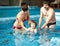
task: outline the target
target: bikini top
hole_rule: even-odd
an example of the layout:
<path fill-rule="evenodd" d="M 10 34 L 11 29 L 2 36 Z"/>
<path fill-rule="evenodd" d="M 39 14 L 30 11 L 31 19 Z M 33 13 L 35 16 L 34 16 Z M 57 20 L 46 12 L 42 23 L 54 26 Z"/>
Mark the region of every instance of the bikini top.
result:
<path fill-rule="evenodd" d="M 28 13 L 27 16 L 23 15 L 25 16 L 21 18 L 23 18 L 22 21 L 25 21 L 29 19 Z M 15 19 L 18 20 L 18 18 Z"/>

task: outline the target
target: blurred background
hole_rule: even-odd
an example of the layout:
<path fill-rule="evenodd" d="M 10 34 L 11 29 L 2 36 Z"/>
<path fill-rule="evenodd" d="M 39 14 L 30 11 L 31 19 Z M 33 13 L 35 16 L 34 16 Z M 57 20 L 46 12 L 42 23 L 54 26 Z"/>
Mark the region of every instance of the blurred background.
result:
<path fill-rule="evenodd" d="M 48 35 L 43 35 L 44 34 L 45 31 L 41 31 L 43 32 L 41 33 L 42 35 L 41 35 L 38 34 L 33 36 L 32 34 L 32 38 L 30 35 L 24 36 L 26 35 L 20 35 L 20 33 L 16 33 L 18 34 L 15 36 L 13 35 L 14 33 L 13 25 L 16 19 L 17 14 L 21 11 L 21 6 L 20 8 L 21 2 L 26 1 L 30 7 L 29 8 L 30 15 L 30 19 L 36 21 L 37 23 L 37 27 L 38 29 L 38 25 L 40 13 L 40 8 L 42 5 L 42 4 L 45 0 L 0 0 L 0 46 L 60 46 L 60 0 L 46 0 L 50 2 L 52 3 L 50 3 L 51 7 L 53 7 L 54 8 L 56 17 L 56 25 L 54 33 L 53 31 L 46 31 L 49 33 L 45 33 L 46 34 Z M 26 22 L 25 25 L 27 28 L 29 27 L 28 22 Z M 43 22 L 44 24 L 44 21 Z M 39 31 L 38 30 L 38 32 L 39 32 Z M 30 38 L 29 39 L 29 37 L 30 37 Z"/>
<path fill-rule="evenodd" d="M 0 6 L 20 6 L 21 4 L 21 2 L 26 1 L 29 5 L 30 6 L 36 6 L 41 7 L 43 2 L 44 1 L 46 0 L 0 0 Z M 60 0 L 49 0 L 47 1 L 52 1 L 50 5 L 55 8 L 60 8 Z"/>

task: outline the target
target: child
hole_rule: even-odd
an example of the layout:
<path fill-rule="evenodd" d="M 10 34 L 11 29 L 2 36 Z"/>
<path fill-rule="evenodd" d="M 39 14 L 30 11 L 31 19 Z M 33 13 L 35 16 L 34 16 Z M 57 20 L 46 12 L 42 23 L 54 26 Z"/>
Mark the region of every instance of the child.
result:
<path fill-rule="evenodd" d="M 30 27 L 27 29 L 27 32 L 30 32 L 32 34 L 36 34 L 37 32 L 36 25 L 37 25 L 35 21 L 33 20 L 32 19 L 30 24 L 29 22 Z"/>

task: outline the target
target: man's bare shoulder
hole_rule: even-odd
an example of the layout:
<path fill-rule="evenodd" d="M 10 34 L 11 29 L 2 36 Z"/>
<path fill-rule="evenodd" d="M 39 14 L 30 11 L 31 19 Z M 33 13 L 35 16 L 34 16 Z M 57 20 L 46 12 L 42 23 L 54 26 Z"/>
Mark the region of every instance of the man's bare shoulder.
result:
<path fill-rule="evenodd" d="M 45 9 L 43 8 L 45 7 L 41 7 L 41 10 Z"/>
<path fill-rule="evenodd" d="M 44 11 L 44 7 L 41 7 L 41 10 L 39 11 L 43 12 Z"/>
<path fill-rule="evenodd" d="M 49 11 L 54 12 L 54 9 L 52 8 L 51 7 Z"/>

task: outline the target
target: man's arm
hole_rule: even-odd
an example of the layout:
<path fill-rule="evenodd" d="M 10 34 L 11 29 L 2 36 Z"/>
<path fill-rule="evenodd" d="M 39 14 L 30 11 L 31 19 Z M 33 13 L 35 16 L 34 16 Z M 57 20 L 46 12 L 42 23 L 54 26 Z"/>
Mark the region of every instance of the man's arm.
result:
<path fill-rule="evenodd" d="M 50 12 L 48 17 L 45 23 L 41 28 L 45 28 L 46 26 L 52 18 L 52 17 L 54 13 L 54 11 L 52 9 L 51 12 Z"/>
<path fill-rule="evenodd" d="M 42 22 L 43 15 L 42 11 L 42 7 L 41 10 L 41 14 L 40 15 L 38 27 L 40 27 Z"/>

